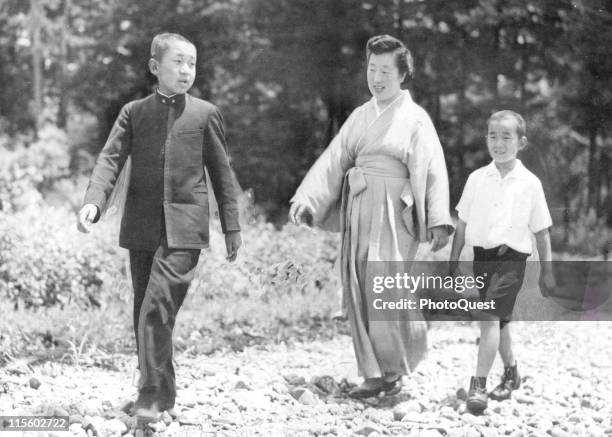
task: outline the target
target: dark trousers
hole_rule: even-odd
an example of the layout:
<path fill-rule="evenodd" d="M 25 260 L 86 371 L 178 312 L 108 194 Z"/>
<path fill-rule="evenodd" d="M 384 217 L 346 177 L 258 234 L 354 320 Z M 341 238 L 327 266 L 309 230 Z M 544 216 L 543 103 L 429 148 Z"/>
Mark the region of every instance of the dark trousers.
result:
<path fill-rule="evenodd" d="M 500 329 L 510 322 L 515 303 L 523 282 L 528 254 L 522 253 L 507 247 L 497 247 L 490 249 L 485 249 L 481 247 L 474 247 L 474 274 L 484 278 L 484 286 L 479 292 L 481 301 L 485 302 L 491 300 L 495 302 L 495 309 L 484 310 L 500 318 Z"/>
<path fill-rule="evenodd" d="M 161 410 L 173 408 L 176 395 L 175 376 L 173 364 L 173 351 L 172 336 L 177 314 L 183 302 L 194 275 L 200 253 L 200 249 L 171 249 L 167 247 L 167 241 L 164 234 L 156 251 L 140 251 L 130 250 L 130 264 L 134 294 L 134 307 L 133 314 L 139 366 L 141 374 L 139 397 L 137 403 L 141 406 L 149 408 L 156 400 Z"/>

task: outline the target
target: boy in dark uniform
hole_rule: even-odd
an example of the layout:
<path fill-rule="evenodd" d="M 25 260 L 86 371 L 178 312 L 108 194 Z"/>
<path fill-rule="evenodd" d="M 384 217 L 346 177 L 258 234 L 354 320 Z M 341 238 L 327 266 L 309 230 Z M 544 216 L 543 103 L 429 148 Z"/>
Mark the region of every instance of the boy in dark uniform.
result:
<path fill-rule="evenodd" d="M 134 412 L 140 421 L 156 420 L 160 411 L 173 410 L 176 396 L 175 378 L 172 360 L 172 333 L 176 317 L 193 277 L 201 249 L 208 247 L 208 195 L 204 167 L 208 170 L 218 205 L 221 224 L 225 237 L 228 261 L 233 262 L 241 245 L 237 198 L 237 188 L 227 156 L 222 117 L 217 108 L 210 103 L 186 94 L 195 80 L 196 48 L 190 41 L 178 34 L 164 33 L 153 38 L 149 68 L 159 81 L 156 92 L 142 99 L 130 102 L 122 108 L 94 168 L 79 215 L 78 228 L 88 233 L 90 225 L 99 219 L 128 156 L 132 162 L 120 232 L 120 246 L 129 250 L 134 296 L 134 324 L 140 373 L 139 393 Z"/>

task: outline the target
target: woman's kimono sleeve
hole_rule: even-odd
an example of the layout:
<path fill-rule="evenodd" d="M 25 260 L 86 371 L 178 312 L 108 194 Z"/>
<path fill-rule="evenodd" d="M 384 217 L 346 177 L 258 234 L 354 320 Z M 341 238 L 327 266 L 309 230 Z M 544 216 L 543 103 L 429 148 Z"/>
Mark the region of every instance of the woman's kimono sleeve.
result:
<path fill-rule="evenodd" d="M 441 145 L 433 124 L 427 113 L 422 113 L 418 120 L 412 135 L 406 158 L 406 163 L 409 169 L 416 211 L 418 241 L 427 241 L 427 230 L 437 226 L 446 226 L 449 234 L 453 232 L 454 226 L 450 214 L 448 174 Z"/>
<path fill-rule="evenodd" d="M 304 178 L 290 202 L 296 202 L 306 205 L 313 213 L 314 225 L 329 231 L 339 231 L 340 225 L 339 215 L 343 182 L 346 171 L 353 165 L 354 158 L 350 157 L 348 139 L 350 130 L 354 126 L 355 110 L 343 125 L 336 136 L 310 169 Z"/>

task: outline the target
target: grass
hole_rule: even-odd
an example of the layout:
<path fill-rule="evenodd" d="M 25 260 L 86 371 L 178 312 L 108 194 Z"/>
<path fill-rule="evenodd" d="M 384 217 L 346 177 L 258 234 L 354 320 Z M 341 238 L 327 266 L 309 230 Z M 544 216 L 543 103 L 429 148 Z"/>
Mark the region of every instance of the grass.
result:
<path fill-rule="evenodd" d="M 179 313 L 174 335 L 176 350 L 180 353 L 209 354 L 223 349 L 240 350 L 249 345 L 287 342 L 317 338 L 329 338 L 341 332 L 348 333 L 348 327 L 331 320 L 330 316 L 337 308 L 338 303 L 334 290 L 321 288 L 302 293 L 293 291 L 289 292 L 280 283 L 274 292 L 264 293 L 253 284 L 250 293 L 213 293 L 204 277 L 205 273 L 199 272 Z M 100 308 L 84 309 L 71 305 L 31 309 L 15 308 L 14 304 L 4 301 L 0 303 L 0 347 L 2 351 L 0 366 L 17 357 L 26 358 L 31 364 L 50 360 L 70 363 L 77 366 L 91 365 L 112 367 L 112 356 L 116 354 L 135 354 L 135 345 L 132 324 L 132 306 L 131 291 L 125 278 L 115 277 L 108 286 L 115 287 L 113 300 L 103 302 Z M 199 271 L 206 270 L 205 261 Z"/>

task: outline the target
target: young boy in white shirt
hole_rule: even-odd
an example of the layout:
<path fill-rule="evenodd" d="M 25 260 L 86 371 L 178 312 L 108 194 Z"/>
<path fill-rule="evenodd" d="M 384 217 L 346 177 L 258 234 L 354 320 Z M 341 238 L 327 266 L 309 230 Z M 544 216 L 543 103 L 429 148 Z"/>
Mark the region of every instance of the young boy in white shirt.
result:
<path fill-rule="evenodd" d="M 527 257 L 532 253 L 531 233 L 535 234 L 536 244 L 540 261 L 547 261 L 542 263 L 541 280 L 543 289 L 555 287 L 550 261 L 551 257 L 550 239 L 548 229 L 552 223 L 541 182 L 535 175 L 525 168 L 516 154 L 527 145 L 526 125 L 522 116 L 515 112 L 505 110 L 494 113 L 488 120 L 487 147 L 493 162 L 470 173 L 456 210 L 459 216 L 450 257 L 451 271 L 455 271 L 463 246 L 467 244 L 474 247 L 474 274 L 485 278 L 485 286 L 479 291 L 482 302 L 494 302 L 494 308 L 484 311 L 480 318 L 480 338 L 476 374 L 471 379 L 466 406 L 472 413 L 480 413 L 486 409 L 488 397 L 497 400 L 510 399 L 511 392 L 519 387 L 520 379 L 512 348 L 509 322 L 517 295 L 522 285 Z M 498 349 L 505 368 L 501 383 L 487 396 L 486 381 Z"/>

